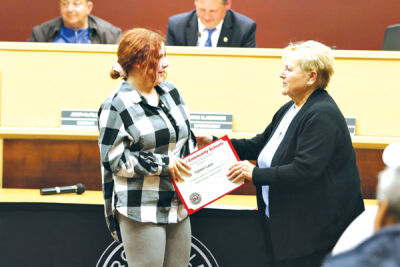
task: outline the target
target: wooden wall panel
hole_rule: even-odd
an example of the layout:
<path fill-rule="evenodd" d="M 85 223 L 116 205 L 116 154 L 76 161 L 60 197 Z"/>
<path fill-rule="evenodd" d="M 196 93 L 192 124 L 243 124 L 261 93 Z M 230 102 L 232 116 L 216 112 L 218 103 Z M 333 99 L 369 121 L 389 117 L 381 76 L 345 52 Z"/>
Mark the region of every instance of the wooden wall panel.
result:
<path fill-rule="evenodd" d="M 385 168 L 385 166 L 382 160 L 382 150 L 376 149 L 356 149 L 357 164 L 359 168 L 360 178 L 361 176 L 361 185 L 363 194 L 363 198 L 368 199 L 375 199 L 376 197 L 377 176 L 379 172 Z M 237 194 L 250 195 L 255 194 L 255 187 L 249 183 L 232 193 Z"/>
<path fill-rule="evenodd" d="M 363 198 L 368 199 L 376 199 L 376 188 L 378 179 L 377 178 L 378 173 L 383 170 L 385 166 L 382 160 L 382 154 L 383 150 L 375 149 L 356 149 L 357 162 L 361 179 L 362 184 Z"/>
<path fill-rule="evenodd" d="M 81 183 L 85 184 L 88 190 L 101 190 L 101 184 L 100 163 L 97 141 L 66 141 L 44 140 L 4 140 L 4 168 L 3 187 L 8 188 L 37 188 L 72 185 L 77 183 Z M 359 167 L 362 184 L 363 197 L 369 199 L 374 199 L 376 190 L 377 175 L 384 167 L 382 160 L 382 150 L 368 149 L 356 149 L 357 161 Z M 248 183 L 233 193 L 236 194 L 250 195 L 255 194 L 255 187 L 250 183 Z"/>
<path fill-rule="evenodd" d="M 291 41 L 313 39 L 322 41 L 331 46 L 335 46 L 339 49 L 354 49 L 381 50 L 384 32 L 387 25 L 400 23 L 399 13 L 400 7 L 400 1 L 396 0 L 373 1 L 357 0 L 350 1 L 344 0 L 329 1 L 311 0 L 304 1 L 282 0 L 249 0 L 245 1 L 233 0 L 232 5 L 233 9 L 254 19 L 257 23 L 257 42 L 259 47 L 281 48 Z M 188 11 L 194 8 L 193 1 L 180 0 L 168 1 L 157 0 L 103 1 L 95 0 L 93 14 L 107 20 L 125 30 L 135 27 L 146 27 L 166 33 L 168 16 L 178 13 Z M 0 17 L 0 41 L 24 41 L 29 37 L 32 27 L 59 15 L 58 1 L 52 0 L 33 1 L 29 0 L 2 0 L 0 8 L 5 11 Z"/>
<path fill-rule="evenodd" d="M 96 141 L 64 141 L 42 140 L 4 140 L 3 188 L 37 188 L 74 185 L 78 183 L 82 183 L 86 186 L 87 190 L 101 190 L 101 179 L 99 153 Z"/>

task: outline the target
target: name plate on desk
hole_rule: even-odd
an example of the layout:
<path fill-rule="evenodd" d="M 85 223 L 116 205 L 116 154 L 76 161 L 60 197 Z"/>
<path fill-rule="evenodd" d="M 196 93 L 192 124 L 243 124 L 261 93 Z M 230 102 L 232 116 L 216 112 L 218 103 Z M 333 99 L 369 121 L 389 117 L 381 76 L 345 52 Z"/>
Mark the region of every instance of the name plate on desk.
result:
<path fill-rule="evenodd" d="M 192 176 L 182 175 L 185 181 L 173 181 L 174 187 L 182 201 L 189 214 L 192 214 L 197 211 L 218 199 L 244 185 L 244 180 L 233 182 L 227 179 L 228 170 L 231 166 L 239 160 L 239 159 L 228 137 L 224 136 L 207 146 L 191 154 L 184 158 L 186 162 L 192 169 Z"/>
<path fill-rule="evenodd" d="M 232 131 L 232 120 L 233 116 L 232 114 L 218 113 L 191 113 L 190 116 L 191 128 L 195 130 L 209 130 L 213 132 L 219 131 L 230 132 Z"/>
<path fill-rule="evenodd" d="M 353 136 L 355 135 L 356 121 L 356 117 L 345 117 L 346 122 L 350 135 Z"/>
<path fill-rule="evenodd" d="M 62 110 L 61 113 L 61 127 L 70 127 L 74 128 L 77 127 L 82 128 L 80 127 L 89 128 L 96 128 L 97 130 L 97 110 Z"/>

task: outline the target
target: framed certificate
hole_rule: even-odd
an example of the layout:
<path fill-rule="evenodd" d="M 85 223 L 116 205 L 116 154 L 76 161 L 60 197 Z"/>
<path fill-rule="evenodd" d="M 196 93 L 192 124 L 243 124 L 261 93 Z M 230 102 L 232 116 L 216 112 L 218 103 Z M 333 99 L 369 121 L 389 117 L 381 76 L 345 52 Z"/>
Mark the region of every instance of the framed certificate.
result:
<path fill-rule="evenodd" d="M 189 214 L 192 214 L 218 199 L 244 185 L 244 179 L 234 182 L 227 179 L 228 169 L 239 160 L 239 158 L 228 137 L 224 136 L 205 147 L 196 151 L 184 158 L 184 159 L 192 169 L 192 175 L 188 176 L 181 174 L 185 181 L 172 181 L 175 189 L 182 201 Z"/>

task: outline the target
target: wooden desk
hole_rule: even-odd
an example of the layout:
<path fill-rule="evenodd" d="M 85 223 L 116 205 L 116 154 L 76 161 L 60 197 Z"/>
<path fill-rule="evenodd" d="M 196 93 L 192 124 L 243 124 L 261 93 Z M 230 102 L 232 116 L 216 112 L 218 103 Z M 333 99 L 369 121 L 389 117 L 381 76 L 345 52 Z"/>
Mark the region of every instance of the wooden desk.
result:
<path fill-rule="evenodd" d="M 100 172 L 97 145 L 97 131 L 59 129 L 61 109 L 97 109 L 105 98 L 118 86 L 119 82 L 109 78 L 108 73 L 116 58 L 117 45 L 77 45 L 65 44 L 0 42 L 0 187 L 34 188 L 73 184 L 84 181 L 88 188 L 94 190 L 100 189 Z M 279 93 L 281 82 L 278 74 L 281 68 L 281 49 L 253 49 L 225 48 L 207 49 L 188 47 L 167 47 L 169 62 L 168 77 L 179 89 L 192 112 L 213 112 L 234 113 L 232 138 L 250 137 L 263 131 L 277 109 L 289 99 Z M 382 149 L 389 143 L 400 141 L 400 126 L 398 122 L 400 90 L 392 89 L 398 87 L 397 71 L 400 66 L 400 52 L 374 51 L 335 51 L 335 72 L 328 89 L 345 115 L 357 117 L 356 135 L 353 139 L 367 199 L 374 197 L 377 173 L 384 167 L 381 158 Z M 242 193 L 254 192 L 247 188 Z M 21 79 L 22 65 L 25 70 Z"/>
<path fill-rule="evenodd" d="M 119 81 L 109 78 L 109 71 L 116 60 L 116 45 L 95 45 L 0 42 L 1 104 L 1 126 L 12 127 L 29 127 L 58 128 L 60 124 L 60 113 L 62 109 L 98 109 L 103 100 L 118 87 Z M 281 80 L 278 75 L 282 67 L 281 58 L 282 49 L 263 49 L 167 47 L 168 59 L 170 63 L 168 70 L 168 80 L 174 83 L 182 94 L 192 112 L 217 112 L 234 113 L 233 132 L 242 133 L 257 133 L 263 130 L 276 111 L 288 98 L 280 94 Z M 355 116 L 357 120 L 356 136 L 399 137 L 400 127 L 397 116 L 400 112 L 400 106 L 396 103 L 400 95 L 400 90 L 392 89 L 398 87 L 397 71 L 400 66 L 400 52 L 374 51 L 344 51 L 339 50 L 335 52 L 335 73 L 331 80 L 328 90 L 338 104 L 345 116 Z M 21 80 L 21 65 L 25 69 Z"/>
<path fill-rule="evenodd" d="M 29 140 L 72 140 L 93 141 L 97 141 L 98 137 L 98 131 L 95 129 L 73 129 L 29 127 L 0 127 L 0 139 Z M 384 149 L 389 144 L 397 142 L 400 142 L 400 137 L 359 136 L 353 136 L 352 140 L 354 148 L 365 149 Z M 228 134 L 230 138 L 252 138 L 256 133 L 248 133 L 234 132 Z M 223 136 L 217 133 L 216 136 Z"/>
<path fill-rule="evenodd" d="M 104 204 L 102 193 L 102 191 L 96 191 L 86 190 L 83 194 L 79 195 L 72 193 L 67 194 L 51 195 L 41 196 L 39 189 L 8 189 L 2 188 L 0 191 L 0 203 L 47 203 L 70 204 L 79 204 L 100 205 Z M 208 206 L 210 208 L 219 208 L 224 207 L 234 209 L 240 208 L 245 209 L 257 209 L 256 197 L 253 195 L 227 195 L 217 200 Z M 364 205 L 376 206 L 378 202 L 374 199 L 364 199 Z"/>
<path fill-rule="evenodd" d="M 99 157 L 97 142 L 98 135 L 97 130 L 68 130 L 57 128 L 2 127 L 0 128 L 0 139 L 5 139 L 4 150 L 4 187 L 11 188 L 35 188 L 70 185 L 83 182 L 89 190 L 101 190 L 101 183 Z M 375 198 L 375 192 L 378 172 L 385 168 L 381 159 L 383 148 L 393 142 L 400 142 L 400 138 L 388 137 L 362 137 L 354 136 L 353 142 L 357 155 L 357 160 L 362 180 L 362 187 L 365 198 Z M 255 194 L 255 188 L 249 183 L 232 194 Z M 248 133 L 230 133 L 230 138 L 249 138 L 254 136 Z M 23 164 L 24 168 L 18 168 Z"/>
<path fill-rule="evenodd" d="M 2 188 L 0 191 L 0 203 L 47 203 L 70 204 L 79 204 L 100 205 L 104 204 L 102 193 L 102 191 L 96 191 L 88 190 L 80 195 L 74 193 L 54 195 L 49 195 L 41 196 L 39 189 L 22 189 Z M 211 204 L 210 207 L 218 208 L 222 208 L 222 207 L 235 209 L 237 208 L 255 210 L 257 205 L 256 202 L 256 197 L 253 195 L 227 195 Z"/>

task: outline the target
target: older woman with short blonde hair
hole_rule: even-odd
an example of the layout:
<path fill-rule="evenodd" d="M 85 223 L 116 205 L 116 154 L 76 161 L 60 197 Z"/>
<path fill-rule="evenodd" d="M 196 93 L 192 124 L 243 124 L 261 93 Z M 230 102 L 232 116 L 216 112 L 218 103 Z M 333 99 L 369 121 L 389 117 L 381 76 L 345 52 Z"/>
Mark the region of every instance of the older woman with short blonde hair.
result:
<path fill-rule="evenodd" d="M 265 227 L 266 244 L 271 244 L 269 254 L 275 266 L 312 267 L 320 266 L 323 259 L 332 249 L 340 236 L 346 228 L 364 209 L 360 185 L 360 179 L 356 162 L 356 158 L 351 139 L 345 120 L 340 110 L 326 89 L 333 71 L 333 54 L 330 48 L 316 41 L 308 41 L 291 44 L 283 50 L 283 59 L 284 67 L 280 75 L 282 82 L 282 94 L 288 96 L 292 99 L 278 110 L 263 133 L 251 139 L 232 140 L 233 145 L 242 161 L 232 166 L 228 175 L 231 180 L 245 179 L 251 181 L 256 187 L 259 214 Z M 208 144 L 210 138 L 197 138 L 201 145 Z M 257 160 L 256 166 L 245 160 Z"/>
<path fill-rule="evenodd" d="M 305 73 L 309 73 L 315 70 L 318 74 L 316 83 L 316 87 L 323 89 L 326 89 L 331 77 L 334 73 L 333 66 L 334 59 L 332 50 L 326 46 L 318 42 L 310 40 L 310 41 L 296 43 L 292 43 L 284 49 L 282 57 L 284 61 L 291 59 L 296 60 L 299 66 L 303 71 Z"/>

